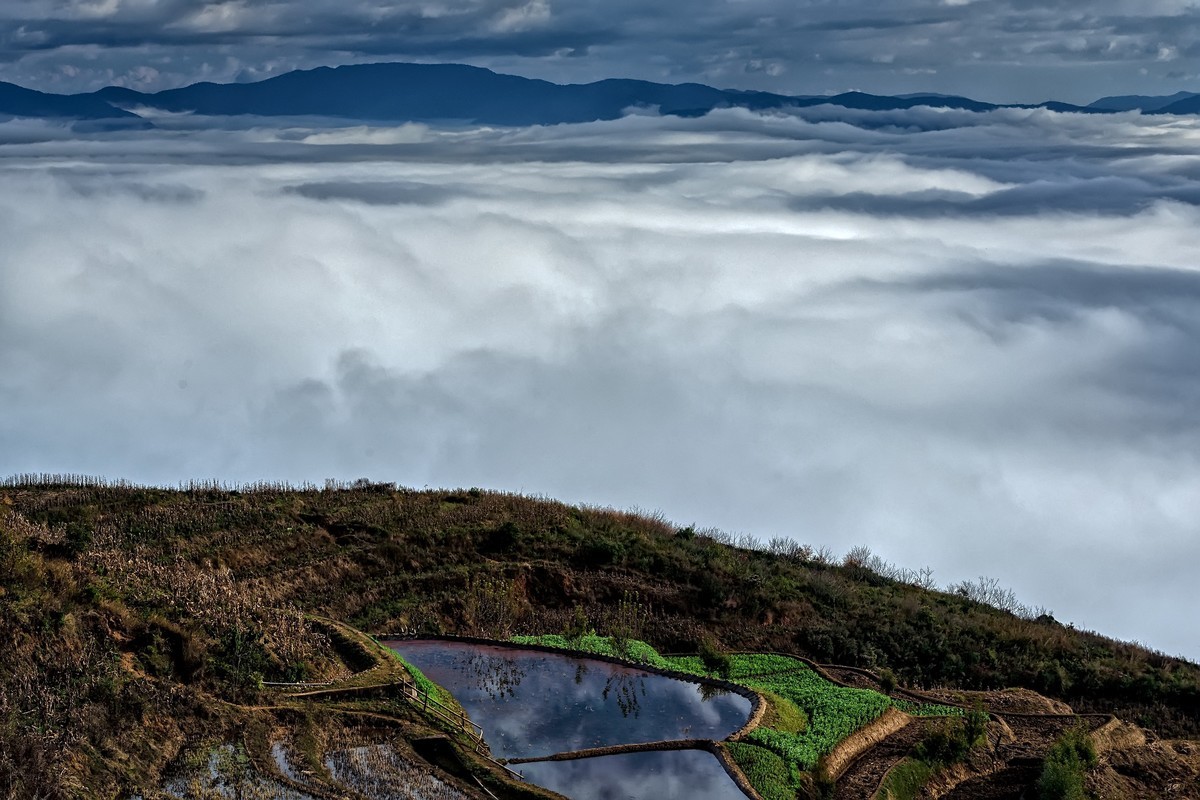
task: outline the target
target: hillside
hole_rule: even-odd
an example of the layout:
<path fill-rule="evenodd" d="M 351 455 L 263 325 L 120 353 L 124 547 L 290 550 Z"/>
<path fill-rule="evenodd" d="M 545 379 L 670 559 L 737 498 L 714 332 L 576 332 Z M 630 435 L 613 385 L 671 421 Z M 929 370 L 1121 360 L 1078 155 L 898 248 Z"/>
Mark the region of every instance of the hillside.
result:
<path fill-rule="evenodd" d="M 1200 736 L 1200 666 L 1061 625 L 1046 615 L 1030 620 L 970 599 L 894 580 L 861 550 L 842 560 L 779 539 L 760 549 L 733 545 L 720 532 L 680 529 L 658 518 L 485 491 L 419 491 L 369 483 L 299 491 L 270 485 L 238 490 L 202 486 L 176 491 L 67 480 L 24 479 L 0 488 L 0 618 L 8 646 L 0 650 L 0 797 L 28 797 L 32 787 L 46 787 L 43 797 L 120 796 L 157 786 L 172 762 L 196 740 L 291 724 L 317 738 L 340 726 L 318 710 L 270 699 L 261 681 L 346 681 L 356 662 L 374 663 L 354 631 L 451 633 L 490 636 L 567 631 L 581 621 L 602 631 L 631 596 L 647 611 L 637 633 L 663 653 L 720 650 L 796 653 L 818 662 L 868 669 L 867 678 L 933 692 L 947 700 L 1003 704 L 1015 695 L 995 691 L 1019 686 L 1050 698 L 1021 701 L 1043 710 L 1110 713 L 1146 730 L 1137 746 L 1147 751 L 1160 738 Z M 1172 759 L 1188 747 L 1171 745 L 1147 773 L 1128 746 L 1104 764 L 1111 785 L 1135 780 L 1141 796 L 1157 796 L 1187 771 Z M 421 727 L 416 718 L 394 724 Z M 920 583 L 919 574 L 894 574 Z"/>

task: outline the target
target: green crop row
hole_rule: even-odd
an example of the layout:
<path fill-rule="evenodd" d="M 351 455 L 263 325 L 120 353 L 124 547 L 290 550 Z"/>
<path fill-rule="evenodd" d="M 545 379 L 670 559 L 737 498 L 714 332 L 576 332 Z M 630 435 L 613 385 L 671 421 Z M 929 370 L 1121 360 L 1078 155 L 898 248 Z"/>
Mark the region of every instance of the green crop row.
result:
<path fill-rule="evenodd" d="M 583 652 L 617 658 L 666 670 L 673 670 L 685 672 L 699 676 L 704 675 L 703 666 L 697 658 L 698 668 L 683 669 L 671 660 L 662 656 L 651 646 L 645 642 L 633 639 L 626 640 L 623 647 L 611 638 L 592 634 L 575 637 L 571 637 L 555 634 L 532 636 L 514 636 L 509 640 L 517 644 L 536 645 Z"/>
<path fill-rule="evenodd" d="M 625 653 L 620 653 L 610 638 L 597 636 L 567 637 L 556 635 L 513 637 L 515 643 L 542 645 L 623 658 L 651 666 L 706 677 L 723 677 L 772 697 L 782 698 L 792 706 L 778 708 L 779 728 L 760 726 L 749 735 L 750 746 L 771 751 L 796 770 L 811 771 L 821 757 L 854 732 L 878 719 L 888 708 L 893 707 L 916 716 L 954 716 L 962 714 L 961 709 L 894 699 L 875 691 L 840 686 L 829 681 L 797 659 L 775 654 L 738 654 L 730 656 L 728 674 L 723 676 L 712 673 L 698 656 L 662 656 L 645 642 L 630 640 L 625 643 Z"/>
<path fill-rule="evenodd" d="M 897 700 L 871 690 L 842 687 L 828 681 L 812 670 L 802 666 L 793 672 L 743 678 L 739 682 L 758 690 L 777 694 L 791 701 L 808 716 L 809 726 L 796 734 L 761 727 L 751 734 L 750 739 L 770 748 L 804 770 L 811 770 L 820 758 L 857 730 L 875 721 L 891 706 L 916 716 L 961 716 L 962 710 L 952 707 Z"/>
<path fill-rule="evenodd" d="M 799 669 L 807 669 L 807 665 L 797 659 L 786 656 L 774 654 L 737 654 L 731 656 L 731 663 L 730 678 L 737 678 L 770 674 Z"/>
<path fill-rule="evenodd" d="M 929 703 L 918 703 L 902 699 L 893 699 L 892 704 L 900 710 L 913 716 L 922 717 L 963 716 L 964 713 L 962 709 L 955 707 Z"/>
<path fill-rule="evenodd" d="M 746 678 L 741 681 L 752 688 L 774 693 L 791 701 L 808 716 L 809 726 L 796 734 L 760 727 L 750 735 L 751 740 L 768 747 L 806 771 L 811 770 L 819 758 L 858 729 L 874 721 L 892 706 L 892 699 L 875 691 L 842 687 L 831 683 L 808 668 L 794 672 Z"/>

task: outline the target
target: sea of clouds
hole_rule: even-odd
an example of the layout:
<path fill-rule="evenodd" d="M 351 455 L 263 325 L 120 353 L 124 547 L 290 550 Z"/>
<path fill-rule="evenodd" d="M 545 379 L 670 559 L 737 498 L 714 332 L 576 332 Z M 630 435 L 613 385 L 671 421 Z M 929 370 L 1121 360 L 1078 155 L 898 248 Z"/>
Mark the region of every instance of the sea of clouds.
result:
<path fill-rule="evenodd" d="M 95 133 L 18 119 L 0 125 L 0 472 L 82 472 L 171 485 L 186 478 L 313 480 L 366 477 L 414 486 L 492 487 L 586 503 L 660 510 L 674 522 L 799 540 L 843 552 L 859 543 L 904 566 L 931 566 L 942 584 L 988 574 L 1064 621 L 1199 659 L 1194 590 L 1200 551 L 1200 122 L 1193 119 L 1063 115 L 1040 110 L 859 112 L 820 108 L 765 116 L 733 109 L 690 120 L 641 114 L 613 122 L 527 129 L 342 126 L 324 120 L 214 120 L 160 116 L 156 131 Z"/>

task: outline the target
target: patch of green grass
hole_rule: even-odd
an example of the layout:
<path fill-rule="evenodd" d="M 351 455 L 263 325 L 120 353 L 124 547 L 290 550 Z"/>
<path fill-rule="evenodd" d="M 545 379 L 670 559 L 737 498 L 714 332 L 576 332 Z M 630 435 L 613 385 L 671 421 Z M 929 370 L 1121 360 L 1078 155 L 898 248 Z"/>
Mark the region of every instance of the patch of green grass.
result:
<path fill-rule="evenodd" d="M 790 765 L 774 752 L 766 748 L 751 744 L 739 742 L 732 742 L 725 745 L 729 753 L 750 782 L 765 800 L 795 800 L 800 784 L 800 776 L 794 765 Z"/>
<path fill-rule="evenodd" d="M 898 763 L 889 773 L 873 800 L 913 800 L 934 775 L 936 768 L 927 762 L 919 759 L 909 758 Z"/>
<path fill-rule="evenodd" d="M 785 733 L 798 734 L 808 727 L 809 721 L 804 712 L 790 700 L 782 696 L 762 689 L 761 693 L 768 702 L 768 711 L 763 720 L 763 725 Z"/>
<path fill-rule="evenodd" d="M 445 705 L 457 708 L 457 704 L 451 693 L 425 676 L 419 668 L 409 662 L 393 650 L 394 656 L 409 673 L 418 688 Z"/>
<path fill-rule="evenodd" d="M 676 671 L 699 676 L 709 675 L 709 671 L 706 667 L 702 659 L 698 656 L 668 656 L 663 658 L 671 669 Z"/>
<path fill-rule="evenodd" d="M 613 638 L 591 634 L 575 637 L 569 637 L 557 634 L 549 634 L 534 636 L 514 636 L 509 640 L 517 644 L 536 645 L 589 653 L 627 660 L 661 669 L 682 671 L 701 676 L 706 675 L 701 664 L 698 668 L 681 669 L 674 661 L 661 655 L 651 646 L 644 641 L 633 639 L 626 640 L 624 652 Z"/>

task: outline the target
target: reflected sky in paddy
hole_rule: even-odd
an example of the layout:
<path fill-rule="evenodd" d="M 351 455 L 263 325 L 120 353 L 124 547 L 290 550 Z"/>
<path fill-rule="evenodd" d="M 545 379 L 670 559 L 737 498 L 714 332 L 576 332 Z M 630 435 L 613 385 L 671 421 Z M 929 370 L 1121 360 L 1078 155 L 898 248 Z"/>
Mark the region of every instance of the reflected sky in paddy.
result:
<path fill-rule="evenodd" d="M 576 800 L 745 800 L 745 796 L 728 775 L 715 756 L 705 751 L 686 750 L 677 751 L 624 754 L 566 761 L 521 764 L 517 769 L 530 781 Z"/>
<path fill-rule="evenodd" d="M 437 641 L 404 641 L 387 643 L 435 682 L 448 689 L 484 731 L 487 743 L 496 757 L 533 757 L 610 745 L 677 739 L 723 739 L 746 723 L 752 703 L 742 696 L 606 662 L 526 650 Z"/>

